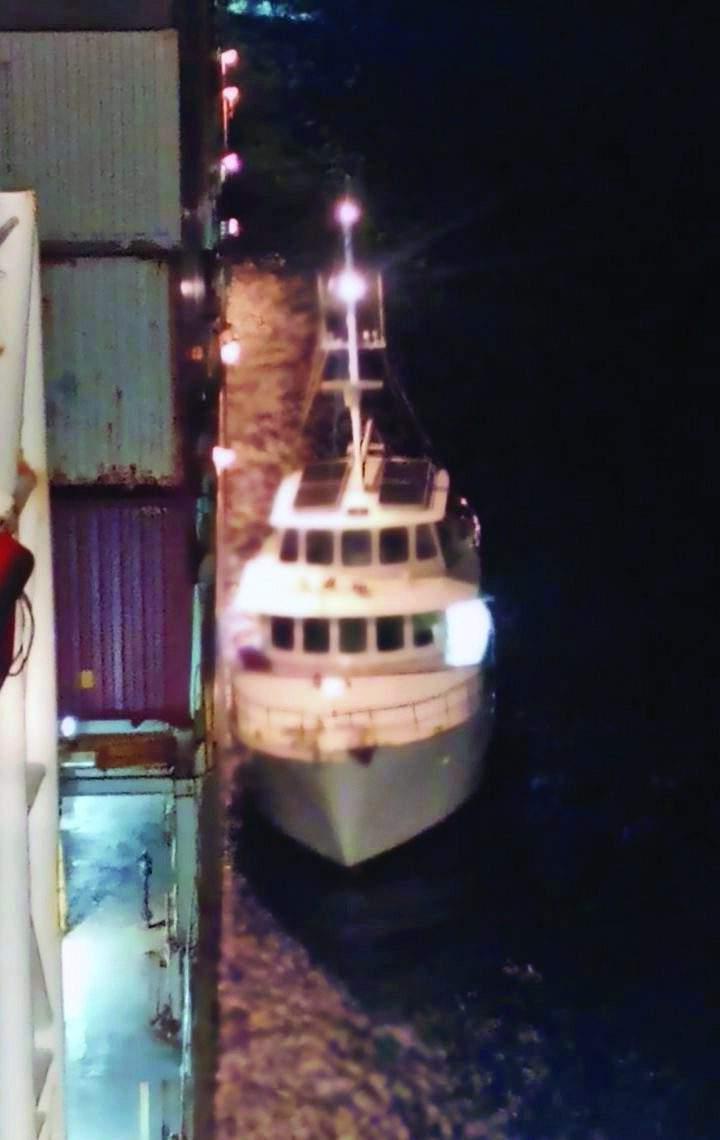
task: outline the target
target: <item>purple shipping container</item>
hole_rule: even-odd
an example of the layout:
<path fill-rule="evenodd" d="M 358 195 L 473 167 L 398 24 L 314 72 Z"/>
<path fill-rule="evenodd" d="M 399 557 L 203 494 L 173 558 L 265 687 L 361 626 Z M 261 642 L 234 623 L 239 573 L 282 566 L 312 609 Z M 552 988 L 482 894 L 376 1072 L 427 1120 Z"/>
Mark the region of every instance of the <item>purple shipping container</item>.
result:
<path fill-rule="evenodd" d="M 86 719 L 158 719 L 179 725 L 189 722 L 189 700 L 193 577 L 191 567 L 192 515 L 191 502 L 154 495 L 124 499 L 56 499 L 53 503 L 53 550 L 55 589 L 59 713 Z"/>

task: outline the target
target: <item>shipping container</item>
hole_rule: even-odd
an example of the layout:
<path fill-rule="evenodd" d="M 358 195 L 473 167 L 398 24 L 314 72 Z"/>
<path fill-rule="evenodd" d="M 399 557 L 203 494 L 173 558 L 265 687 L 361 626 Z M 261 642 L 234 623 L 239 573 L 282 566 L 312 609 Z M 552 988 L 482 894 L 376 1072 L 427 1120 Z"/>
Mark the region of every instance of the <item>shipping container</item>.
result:
<path fill-rule="evenodd" d="M 176 725 L 188 724 L 189 714 L 193 580 L 193 514 L 191 500 L 145 495 L 136 497 L 98 499 L 54 498 L 52 508 L 59 716 L 72 715 L 82 719 L 129 719 L 136 723 L 146 719 L 158 719 Z"/>
<path fill-rule="evenodd" d="M 174 30 L 139 32 L 7 32 L 0 39 L 0 189 L 32 188 L 38 193 L 40 238 L 45 243 L 80 243 L 127 248 L 135 243 L 168 248 L 179 244 L 181 232 L 178 32 Z"/>
<path fill-rule="evenodd" d="M 44 264 L 41 272 L 50 476 L 54 484 L 103 483 L 129 486 L 139 484 L 174 485 L 181 477 L 180 430 L 176 408 L 170 272 L 167 265 L 156 261 L 124 258 L 89 258 Z"/>
<path fill-rule="evenodd" d="M 102 4 L 95 0 L 31 0 L 0 0 L 0 28 L 16 30 L 108 30 L 165 28 L 173 26 L 173 0 L 102 0 Z"/>

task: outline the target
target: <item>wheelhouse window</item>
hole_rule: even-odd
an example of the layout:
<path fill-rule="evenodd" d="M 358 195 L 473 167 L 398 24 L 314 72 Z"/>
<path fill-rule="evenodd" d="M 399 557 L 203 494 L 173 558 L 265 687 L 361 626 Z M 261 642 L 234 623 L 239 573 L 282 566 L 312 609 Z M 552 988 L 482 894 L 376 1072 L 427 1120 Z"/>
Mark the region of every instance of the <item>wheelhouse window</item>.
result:
<path fill-rule="evenodd" d="M 402 563 L 408 561 L 409 553 L 408 532 L 406 527 L 394 527 L 380 529 L 380 542 L 379 546 L 380 562 L 384 564 Z"/>
<path fill-rule="evenodd" d="M 404 644 L 404 618 L 400 616 L 388 616 L 376 618 L 376 628 L 377 650 L 383 652 L 401 649 Z"/>
<path fill-rule="evenodd" d="M 273 647 L 284 650 L 292 650 L 294 646 L 294 619 L 285 617 L 273 617 L 271 620 L 271 640 Z"/>
<path fill-rule="evenodd" d="M 339 648 L 341 653 L 357 653 L 364 652 L 367 647 L 367 622 L 363 619 L 351 618 L 339 619 Z"/>
<path fill-rule="evenodd" d="M 306 535 L 306 561 L 310 564 L 330 565 L 333 561 L 333 532 L 325 530 L 309 530 Z"/>
<path fill-rule="evenodd" d="M 413 615 L 412 620 L 413 642 L 414 646 L 419 648 L 428 646 L 434 644 L 435 640 L 435 633 L 438 628 L 441 619 L 440 614 L 436 612 Z"/>
<path fill-rule="evenodd" d="M 280 553 L 280 560 L 286 562 L 292 562 L 297 561 L 299 554 L 299 539 L 298 530 L 290 529 L 284 532 L 282 537 Z"/>
<path fill-rule="evenodd" d="M 367 530 L 348 530 L 341 533 L 341 556 L 343 565 L 350 566 L 369 565 L 372 559 L 371 531 Z"/>
<path fill-rule="evenodd" d="M 327 619 L 308 618 L 303 620 L 303 650 L 308 653 L 325 653 L 329 651 L 330 643 L 330 625 Z"/>
<path fill-rule="evenodd" d="M 434 558 L 437 553 L 437 549 L 432 526 L 428 524 L 421 524 L 416 528 L 415 541 L 415 551 L 417 560 L 424 560 Z"/>

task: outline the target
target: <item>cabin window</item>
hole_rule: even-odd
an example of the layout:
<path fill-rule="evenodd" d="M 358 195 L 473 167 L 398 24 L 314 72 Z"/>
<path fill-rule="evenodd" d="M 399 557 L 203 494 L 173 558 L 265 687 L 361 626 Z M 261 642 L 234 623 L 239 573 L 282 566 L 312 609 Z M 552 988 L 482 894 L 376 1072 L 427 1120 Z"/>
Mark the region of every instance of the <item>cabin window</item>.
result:
<path fill-rule="evenodd" d="M 299 554 L 299 538 L 298 531 L 290 528 L 283 533 L 280 552 L 280 560 L 286 562 L 292 562 L 297 561 Z"/>
<path fill-rule="evenodd" d="M 401 615 L 376 618 L 376 628 L 377 650 L 382 651 L 391 651 L 401 649 L 404 643 L 404 619 Z"/>
<path fill-rule="evenodd" d="M 343 565 L 350 566 L 369 565 L 372 559 L 371 531 L 367 530 L 348 530 L 341 533 L 341 555 Z"/>
<path fill-rule="evenodd" d="M 330 643 L 330 628 L 328 619 L 307 618 L 303 622 L 303 650 L 308 653 L 323 653 L 328 652 Z"/>
<path fill-rule="evenodd" d="M 415 647 L 425 647 L 433 644 L 435 639 L 435 630 L 441 621 L 440 614 L 436 612 L 412 615 L 413 643 Z"/>
<path fill-rule="evenodd" d="M 424 560 L 436 557 L 437 551 L 433 529 L 429 524 L 420 524 L 416 530 L 415 542 L 416 558 L 419 560 Z"/>
<path fill-rule="evenodd" d="M 276 648 L 284 650 L 292 650 L 294 646 L 294 619 L 285 617 L 273 617 L 271 620 L 271 637 L 272 645 Z"/>
<path fill-rule="evenodd" d="M 333 532 L 325 530 L 309 530 L 306 535 L 306 561 L 310 564 L 330 565 L 333 561 Z"/>
<path fill-rule="evenodd" d="M 365 652 L 367 645 L 367 625 L 364 619 L 351 618 L 339 619 L 339 648 L 341 653 L 356 653 Z"/>
<path fill-rule="evenodd" d="M 404 526 L 380 529 L 380 562 L 386 564 L 407 562 L 409 554 L 408 533 Z"/>

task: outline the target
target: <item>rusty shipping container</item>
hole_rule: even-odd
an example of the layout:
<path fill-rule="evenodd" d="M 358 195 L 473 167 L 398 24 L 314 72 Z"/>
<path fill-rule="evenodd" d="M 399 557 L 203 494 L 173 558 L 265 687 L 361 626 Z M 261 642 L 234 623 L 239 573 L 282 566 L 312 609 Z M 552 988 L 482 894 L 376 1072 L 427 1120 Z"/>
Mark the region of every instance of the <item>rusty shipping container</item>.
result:
<path fill-rule="evenodd" d="M 55 586 L 59 714 L 88 719 L 159 719 L 177 725 L 188 724 L 191 650 L 193 517 L 190 501 L 156 495 L 118 499 L 55 499 L 52 506 L 53 548 Z"/>
<path fill-rule="evenodd" d="M 166 264 L 134 258 L 84 258 L 79 260 L 43 264 L 41 276 L 50 476 L 55 485 L 99 482 L 128 486 L 138 484 L 175 485 L 181 479 L 181 445 L 175 393 L 170 272 Z"/>
<path fill-rule="evenodd" d="M 169 248 L 179 244 L 181 231 L 178 32 L 171 30 L 131 32 L 4 32 L 0 38 L 0 189 L 33 188 L 38 193 L 40 238 L 42 242 L 108 244 L 124 250 L 136 243 Z"/>

